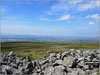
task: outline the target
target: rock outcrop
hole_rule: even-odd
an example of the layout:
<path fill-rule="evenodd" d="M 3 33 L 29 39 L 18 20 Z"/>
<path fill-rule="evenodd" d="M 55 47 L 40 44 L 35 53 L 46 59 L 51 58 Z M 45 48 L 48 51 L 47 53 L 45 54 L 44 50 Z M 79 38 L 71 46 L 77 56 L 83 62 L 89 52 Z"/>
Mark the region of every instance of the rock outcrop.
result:
<path fill-rule="evenodd" d="M 78 50 L 70 49 L 69 51 L 61 53 L 52 53 L 48 51 L 47 53 L 48 53 L 51 55 L 45 59 L 36 61 L 37 60 L 31 61 L 29 62 L 27 57 L 25 58 L 21 57 L 16 55 L 15 53 L 11 52 L 8 54 L 1 54 L 0 63 L 0 74 L 5 75 L 27 75 L 25 74 L 32 75 L 99 75 L 100 72 L 97 71 L 100 71 L 99 67 L 100 65 L 100 51 L 98 50 L 88 50 L 82 51 L 84 50 Z"/>

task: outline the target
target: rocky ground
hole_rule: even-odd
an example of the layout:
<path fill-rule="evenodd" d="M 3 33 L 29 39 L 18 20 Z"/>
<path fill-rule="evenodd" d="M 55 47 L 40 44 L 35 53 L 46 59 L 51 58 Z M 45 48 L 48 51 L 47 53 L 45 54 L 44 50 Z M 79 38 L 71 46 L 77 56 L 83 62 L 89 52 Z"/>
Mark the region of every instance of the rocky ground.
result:
<path fill-rule="evenodd" d="M 0 63 L 0 75 L 27 75 L 27 74 L 30 75 L 100 75 L 100 68 L 99 70 L 100 62 L 100 51 L 98 50 L 79 50 L 69 49 L 71 50 L 61 53 L 56 53 L 58 54 L 52 53 L 49 51 L 47 52 L 50 53 L 50 56 L 46 57 L 48 58 L 43 57 L 42 60 L 39 60 L 29 61 L 29 59 L 26 55 L 26 57 L 21 57 L 16 55 L 15 53 L 11 52 L 8 54 L 1 54 Z"/>

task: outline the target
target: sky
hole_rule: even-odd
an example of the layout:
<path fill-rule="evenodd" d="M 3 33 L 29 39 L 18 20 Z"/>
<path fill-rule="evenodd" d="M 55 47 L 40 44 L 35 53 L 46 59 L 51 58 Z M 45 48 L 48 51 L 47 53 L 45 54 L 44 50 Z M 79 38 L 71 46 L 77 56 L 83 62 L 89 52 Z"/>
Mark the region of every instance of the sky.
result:
<path fill-rule="evenodd" d="M 28 1 L 1 1 L 1 34 L 9 34 L 26 35 L 44 35 L 61 36 L 99 36 L 99 1 L 84 1 L 80 0 L 74 1 L 75 0 L 69 1 L 60 1 L 62 0 L 56 1 L 30 1 L 26 0 Z"/>

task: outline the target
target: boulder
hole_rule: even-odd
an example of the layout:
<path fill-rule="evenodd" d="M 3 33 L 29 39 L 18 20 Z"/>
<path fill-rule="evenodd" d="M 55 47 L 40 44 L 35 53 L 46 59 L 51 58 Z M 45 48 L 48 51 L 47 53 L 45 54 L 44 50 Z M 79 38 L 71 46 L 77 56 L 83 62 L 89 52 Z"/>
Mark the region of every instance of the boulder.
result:
<path fill-rule="evenodd" d="M 56 60 L 53 64 L 53 65 L 58 64 L 59 65 L 63 64 L 63 61 L 61 60 Z"/>
<path fill-rule="evenodd" d="M 71 64 L 70 68 L 76 68 L 76 67 L 78 64 L 78 58 L 75 58 L 72 62 L 72 66 Z"/>
<path fill-rule="evenodd" d="M 13 69 L 9 66 L 2 66 L 2 73 L 7 74 L 13 74 Z"/>
<path fill-rule="evenodd" d="M 50 52 L 52 51 L 47 51 L 48 54 L 52 53 Z"/>
<path fill-rule="evenodd" d="M 68 56 L 68 52 L 64 52 L 63 54 L 62 52 L 61 59 L 63 60 L 65 59 L 63 58 Z"/>
<path fill-rule="evenodd" d="M 8 56 L 16 56 L 16 54 L 12 52 L 9 52 Z"/>
<path fill-rule="evenodd" d="M 61 59 L 61 53 L 58 53 L 57 55 L 57 59 Z"/>
<path fill-rule="evenodd" d="M 47 67 L 43 72 L 44 72 L 44 75 L 54 75 L 54 67 L 52 66 Z"/>
<path fill-rule="evenodd" d="M 66 67 L 62 65 L 58 65 L 60 66 L 55 66 L 54 68 L 55 70 L 53 74 L 54 75 L 67 75 L 67 67 Z"/>

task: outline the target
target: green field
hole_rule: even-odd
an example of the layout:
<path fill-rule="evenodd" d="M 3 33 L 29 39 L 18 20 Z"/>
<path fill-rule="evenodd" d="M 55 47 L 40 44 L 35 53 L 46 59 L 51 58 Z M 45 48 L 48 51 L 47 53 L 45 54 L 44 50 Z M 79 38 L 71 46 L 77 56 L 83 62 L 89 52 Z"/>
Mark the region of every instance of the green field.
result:
<path fill-rule="evenodd" d="M 99 47 L 99 43 L 55 43 L 41 42 L 11 42 L 13 43 L 10 42 L 8 43 L 1 43 L 1 52 L 6 53 L 10 52 L 10 51 L 14 52 L 19 55 L 22 56 L 30 55 L 31 59 L 39 60 L 41 56 L 45 56 L 43 55 L 47 56 L 50 55 L 46 52 L 48 51 L 55 52 L 55 53 L 62 52 L 66 49 L 98 49 Z"/>

